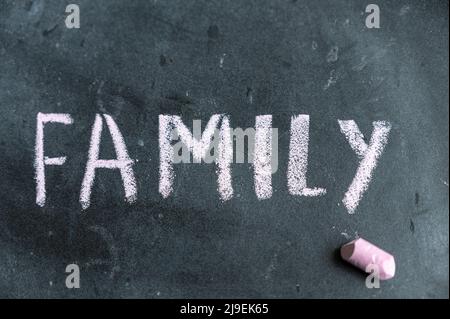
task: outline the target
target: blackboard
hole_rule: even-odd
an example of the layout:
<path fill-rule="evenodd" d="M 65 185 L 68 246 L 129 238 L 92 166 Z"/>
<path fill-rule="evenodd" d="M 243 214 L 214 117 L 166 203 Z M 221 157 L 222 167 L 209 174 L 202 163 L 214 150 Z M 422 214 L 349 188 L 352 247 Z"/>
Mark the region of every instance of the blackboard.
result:
<path fill-rule="evenodd" d="M 0 272 L 0 297 L 101 298 L 116 297 L 171 298 L 448 298 L 448 115 L 448 1 L 375 1 L 380 9 L 380 28 L 366 28 L 365 1 L 313 1 L 277 0 L 219 1 L 153 0 L 147 1 L 77 0 L 80 10 L 80 28 L 67 29 L 65 7 L 73 1 L 40 0 L 0 2 Z M 278 170 L 272 175 L 273 197 L 261 201 L 255 196 L 252 164 L 232 164 L 233 198 L 224 202 L 218 197 L 215 164 L 176 165 L 172 195 L 164 199 L 158 191 L 159 170 L 158 115 L 179 115 L 188 126 L 197 118 L 205 124 L 213 114 L 228 114 L 231 127 L 254 127 L 256 116 L 271 114 L 273 127 L 278 129 Z M 82 210 L 79 200 L 81 183 L 85 172 L 92 127 L 97 114 L 108 114 L 117 122 L 132 160 L 138 196 L 134 203 L 127 203 L 118 170 L 98 169 L 89 208 Z M 368 187 L 354 214 L 349 214 L 341 201 L 355 174 L 360 161 L 341 132 L 337 120 L 354 120 L 364 135 L 370 138 L 373 121 L 390 121 L 390 136 Z M 396 256 L 397 275 L 377 289 L 365 288 L 365 275 L 340 259 L 338 247 L 360 235 Z M 291 116 L 309 114 L 308 185 L 326 188 L 328 193 L 319 197 L 292 196 L 288 191 L 287 180 Z M 46 202 L 42 207 L 36 204 L 35 154 L 38 113 L 70 113 L 72 125 L 48 124 L 45 128 L 45 152 L 48 157 L 67 156 L 63 166 L 46 166 Z M 66 289 L 66 265 L 80 265 L 81 289 Z M 115 158 L 113 145 L 104 127 L 100 157 Z"/>

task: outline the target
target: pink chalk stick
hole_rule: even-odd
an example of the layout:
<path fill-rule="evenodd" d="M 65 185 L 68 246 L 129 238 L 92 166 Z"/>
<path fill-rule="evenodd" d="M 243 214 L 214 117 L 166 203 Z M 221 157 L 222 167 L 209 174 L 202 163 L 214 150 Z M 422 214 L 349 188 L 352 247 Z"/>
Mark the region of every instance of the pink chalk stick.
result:
<path fill-rule="evenodd" d="M 371 243 L 361 238 L 359 238 L 348 243 L 342 246 L 340 250 L 341 256 L 343 259 L 360 269 L 368 273 L 372 272 L 374 267 L 378 267 L 379 280 L 386 280 L 395 276 L 395 261 L 393 256 Z"/>

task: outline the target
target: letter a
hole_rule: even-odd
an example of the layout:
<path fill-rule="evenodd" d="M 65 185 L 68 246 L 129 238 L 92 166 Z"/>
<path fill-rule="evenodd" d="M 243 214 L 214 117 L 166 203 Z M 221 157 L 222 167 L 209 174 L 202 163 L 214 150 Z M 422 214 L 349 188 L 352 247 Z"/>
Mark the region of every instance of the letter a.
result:
<path fill-rule="evenodd" d="M 99 151 L 103 121 L 101 116 L 97 113 L 92 132 L 87 164 L 85 173 L 82 184 L 80 196 L 80 202 L 83 209 L 87 209 L 90 205 L 90 200 L 92 188 L 94 181 L 97 168 L 119 169 L 122 179 L 125 192 L 125 199 L 130 203 L 134 202 L 136 198 L 136 182 L 132 166 L 134 162 L 130 158 L 127 151 L 123 137 L 112 117 L 109 115 L 104 114 L 105 119 L 111 135 L 117 158 L 113 160 L 103 160 L 99 159 Z"/>
<path fill-rule="evenodd" d="M 67 28 L 72 29 L 74 28 L 79 29 L 80 27 L 80 10 L 78 5 L 74 4 L 69 4 L 66 8 L 65 12 L 70 14 L 65 18 L 65 23 Z"/>
<path fill-rule="evenodd" d="M 369 28 L 380 28 L 380 10 L 378 5 L 374 4 L 369 4 L 366 8 L 366 13 L 370 13 L 366 18 L 366 27 Z"/>
<path fill-rule="evenodd" d="M 66 279 L 65 283 L 67 288 L 71 289 L 76 288 L 80 288 L 80 271 L 78 265 L 74 264 L 69 264 L 66 268 L 65 272 L 70 274 L 66 277 Z"/>

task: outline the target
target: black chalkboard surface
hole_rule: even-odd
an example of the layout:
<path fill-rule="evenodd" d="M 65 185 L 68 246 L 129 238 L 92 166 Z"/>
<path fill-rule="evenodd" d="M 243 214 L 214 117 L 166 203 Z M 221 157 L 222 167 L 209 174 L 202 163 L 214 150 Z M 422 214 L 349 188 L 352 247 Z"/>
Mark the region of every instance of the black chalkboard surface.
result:
<path fill-rule="evenodd" d="M 20 1 L 0 1 L 0 297 L 13 298 L 110 298 L 448 298 L 449 279 L 448 114 L 448 1 L 376 1 L 380 13 L 379 28 L 368 28 L 365 1 L 313 1 L 277 0 L 221 1 L 151 0 L 147 1 L 77 0 L 80 11 L 80 28 L 67 28 L 65 7 L 74 1 L 40 0 Z M 178 115 L 190 130 L 194 120 L 202 120 L 202 131 L 213 114 L 225 114 L 232 128 L 252 128 L 257 116 L 271 115 L 271 126 L 277 129 L 277 168 L 272 177 L 270 198 L 260 199 L 255 192 L 254 169 L 250 162 L 230 164 L 233 195 L 225 201 L 220 199 L 217 181 L 217 164 L 173 164 L 172 191 L 165 199 L 160 192 L 160 115 Z M 97 169 L 88 207 L 80 205 L 80 194 L 89 156 L 90 142 L 96 116 L 103 123 L 99 159 L 116 159 L 116 150 L 105 119 L 109 116 L 119 129 L 131 160 L 137 194 L 127 202 L 119 169 Z M 354 121 L 368 144 L 376 122 L 389 123 L 390 132 L 361 200 L 351 215 L 343 200 L 361 162 L 337 121 Z M 367 289 L 364 274 L 341 260 L 338 249 L 343 244 L 360 235 L 396 256 L 396 277 L 382 282 L 380 288 Z M 308 186 L 327 189 L 321 196 L 304 196 L 290 192 L 288 181 L 292 117 L 309 115 L 309 137 L 306 175 Z M 37 187 L 39 114 L 70 114 L 68 123 L 45 123 L 42 147 L 47 158 L 65 157 L 65 163 L 47 160 L 45 167 L 45 203 L 37 200 Z M 68 289 L 65 284 L 67 264 L 79 265 L 80 289 Z"/>

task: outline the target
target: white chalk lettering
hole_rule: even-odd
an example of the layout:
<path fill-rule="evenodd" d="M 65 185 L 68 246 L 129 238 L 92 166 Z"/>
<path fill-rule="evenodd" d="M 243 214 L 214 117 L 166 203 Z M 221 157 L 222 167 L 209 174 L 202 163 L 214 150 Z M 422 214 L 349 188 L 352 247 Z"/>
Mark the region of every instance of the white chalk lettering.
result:
<path fill-rule="evenodd" d="M 95 177 L 96 168 L 119 169 L 122 179 L 125 192 L 125 198 L 130 204 L 136 200 L 136 182 L 132 166 L 134 162 L 130 158 L 127 151 L 123 137 L 115 122 L 111 116 L 104 114 L 104 117 L 111 135 L 117 158 L 118 159 L 106 160 L 99 159 L 100 142 L 103 125 L 103 121 L 101 116 L 97 113 L 92 131 L 90 146 L 88 154 L 88 159 L 80 193 L 80 202 L 83 209 L 87 209 L 90 205 L 91 192 Z"/>
<path fill-rule="evenodd" d="M 173 151 L 170 139 L 172 130 L 176 129 L 181 141 L 185 144 L 187 148 L 193 155 L 194 163 L 201 163 L 202 159 L 205 159 L 210 149 L 210 143 L 219 124 L 221 122 L 218 150 L 218 155 L 216 160 L 217 168 L 218 189 L 220 197 L 224 201 L 230 199 L 233 194 L 233 190 L 231 180 L 231 169 L 230 165 L 232 161 L 233 151 L 232 146 L 230 126 L 228 117 L 223 115 L 215 114 L 209 120 L 204 131 L 201 135 L 200 140 L 194 137 L 187 127 L 184 124 L 179 116 L 159 115 L 159 134 L 160 156 L 160 171 L 159 192 L 165 199 L 170 195 L 173 189 L 174 172 L 173 169 Z"/>
<path fill-rule="evenodd" d="M 326 194 L 326 189 L 322 188 L 307 188 L 307 177 L 308 156 L 309 134 L 309 115 L 300 115 L 291 117 L 291 131 L 289 152 L 288 173 L 287 171 L 288 187 L 290 194 L 310 197 L 319 196 Z"/>
<path fill-rule="evenodd" d="M 232 164 L 244 164 L 244 139 L 248 139 L 248 162 L 253 168 L 254 188 L 257 200 L 266 200 L 273 196 L 272 176 L 278 166 L 278 130 L 272 127 L 272 115 L 256 115 L 254 128 L 243 131 L 241 128 L 231 129 L 229 116 L 222 114 L 213 114 L 202 132 L 201 120 L 194 120 L 192 131 L 187 127 L 178 115 L 160 115 L 159 117 L 159 192 L 165 199 L 172 194 L 175 175 L 174 166 L 179 163 L 215 163 L 218 193 L 221 200 L 226 201 L 232 199 L 234 194 L 232 179 Z M 83 210 L 90 208 L 92 192 L 97 168 L 118 169 L 121 175 L 126 202 L 133 203 L 137 198 L 137 185 L 133 169 L 134 161 L 129 156 L 123 136 L 113 118 L 106 114 L 96 114 L 91 135 L 85 172 L 82 180 L 79 201 Z M 373 130 L 368 144 L 355 121 L 351 120 L 338 120 L 338 124 L 350 147 L 360 160 L 354 177 L 343 197 L 342 202 L 349 213 L 354 214 L 368 188 L 379 160 L 387 144 L 391 126 L 387 121 L 373 121 Z M 325 195 L 327 190 L 321 187 L 308 187 L 309 115 L 302 114 L 291 116 L 289 151 L 287 174 L 287 183 L 289 194 L 296 196 L 314 197 Z M 44 151 L 44 128 L 47 123 L 57 123 L 68 125 L 73 123 L 71 114 L 55 113 L 48 114 L 37 113 L 35 154 L 36 204 L 43 207 L 46 201 L 45 166 L 62 165 L 66 162 L 66 156 L 47 158 Z M 112 139 L 116 159 L 99 159 L 100 146 L 103 127 L 103 120 L 105 120 Z M 234 140 L 236 144 L 236 162 L 234 158 Z M 189 160 L 192 154 L 193 161 Z"/>
<path fill-rule="evenodd" d="M 262 116 L 257 116 L 255 126 L 256 130 L 255 135 L 255 144 L 253 164 L 254 170 L 254 179 L 255 191 L 258 199 L 269 199 L 272 195 L 272 115 L 264 115 Z"/>
<path fill-rule="evenodd" d="M 355 213 L 356 209 L 360 202 L 364 193 L 367 189 L 372 178 L 373 172 L 382 153 L 387 143 L 391 126 L 389 122 L 381 121 L 373 122 L 373 130 L 369 145 L 366 145 L 363 135 L 356 124 L 353 120 L 346 121 L 338 120 L 342 134 L 344 134 L 350 145 L 360 159 L 360 163 L 355 176 L 346 193 L 342 201 L 350 214 Z"/>
<path fill-rule="evenodd" d="M 46 197 L 45 174 L 45 165 L 63 165 L 66 160 L 65 156 L 54 158 L 49 158 L 44 155 L 44 127 L 46 123 L 58 123 L 66 125 L 72 124 L 73 120 L 69 114 L 53 113 L 46 114 L 38 112 L 37 117 L 36 139 L 35 146 L 35 165 L 36 193 L 36 204 L 42 207 L 45 205 Z"/>

